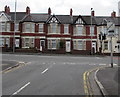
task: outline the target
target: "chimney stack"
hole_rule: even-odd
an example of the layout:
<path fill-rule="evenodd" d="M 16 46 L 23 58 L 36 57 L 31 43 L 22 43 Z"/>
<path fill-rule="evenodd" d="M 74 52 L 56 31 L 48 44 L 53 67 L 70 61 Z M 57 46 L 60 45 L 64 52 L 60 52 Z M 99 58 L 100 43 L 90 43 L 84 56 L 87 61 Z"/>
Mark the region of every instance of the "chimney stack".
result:
<path fill-rule="evenodd" d="M 4 10 L 5 12 L 5 13 L 9 14 L 10 12 L 10 7 L 6 5 Z"/>
<path fill-rule="evenodd" d="M 51 8 L 49 6 L 48 11 L 48 15 L 51 15 Z"/>
<path fill-rule="evenodd" d="M 91 16 L 95 16 L 95 11 L 93 11 L 95 10 L 91 11 Z"/>
<path fill-rule="evenodd" d="M 10 7 L 8 5 L 7 11 L 8 9 L 8 15 L 10 12 Z"/>
<path fill-rule="evenodd" d="M 26 10 L 26 14 L 30 14 L 30 9 L 27 5 Z"/>
<path fill-rule="evenodd" d="M 72 16 L 73 11 L 71 7 L 70 12 L 70 16 Z"/>
<path fill-rule="evenodd" d="M 114 10 L 111 14 L 111 17 L 115 18 L 116 16 L 116 12 Z"/>

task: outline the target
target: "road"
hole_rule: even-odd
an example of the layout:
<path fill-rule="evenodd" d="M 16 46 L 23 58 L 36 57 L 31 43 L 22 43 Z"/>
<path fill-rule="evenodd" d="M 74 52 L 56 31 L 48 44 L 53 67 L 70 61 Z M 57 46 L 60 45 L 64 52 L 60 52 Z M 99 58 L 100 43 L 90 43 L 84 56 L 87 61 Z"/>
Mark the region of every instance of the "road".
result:
<path fill-rule="evenodd" d="M 3 60 L 20 61 L 25 62 L 25 64 L 18 67 L 7 72 L 2 74 L 2 94 L 5 95 L 50 95 L 85 95 L 84 85 L 83 76 L 84 72 L 92 69 L 110 64 L 110 57 L 100 57 L 80 56 L 72 56 L 68 55 L 60 56 L 55 56 L 57 55 L 52 56 L 32 55 L 27 55 L 7 54 L 3 54 L 2 57 Z M 115 64 L 119 63 L 118 62 L 117 58 L 115 58 L 114 61 Z M 95 89 L 95 94 L 99 93 L 98 90 Z M 96 87 L 95 84 L 94 87 Z"/>

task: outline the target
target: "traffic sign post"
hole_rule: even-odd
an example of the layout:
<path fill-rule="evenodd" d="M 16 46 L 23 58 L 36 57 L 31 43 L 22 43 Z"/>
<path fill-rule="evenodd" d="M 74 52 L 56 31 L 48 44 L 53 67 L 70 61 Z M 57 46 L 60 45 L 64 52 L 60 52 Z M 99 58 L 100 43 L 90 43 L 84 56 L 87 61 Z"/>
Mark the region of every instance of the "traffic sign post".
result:
<path fill-rule="evenodd" d="M 111 38 L 111 68 L 113 68 L 113 56 L 112 43 L 112 38 L 115 34 L 115 30 L 114 32 L 115 28 L 115 24 L 111 22 L 107 22 L 107 24 L 108 36 L 112 37 Z"/>

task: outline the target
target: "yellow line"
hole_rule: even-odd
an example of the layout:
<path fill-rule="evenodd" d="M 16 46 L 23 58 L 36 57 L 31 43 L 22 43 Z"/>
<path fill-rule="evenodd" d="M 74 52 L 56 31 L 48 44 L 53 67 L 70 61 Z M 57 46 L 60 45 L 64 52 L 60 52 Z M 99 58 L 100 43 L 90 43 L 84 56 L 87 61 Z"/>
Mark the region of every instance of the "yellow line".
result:
<path fill-rule="evenodd" d="M 2 71 L 2 73 L 6 73 L 5 74 L 18 69 L 19 68 L 26 65 L 26 64 L 21 63 L 23 64 L 21 64 L 20 62 L 20 65 L 16 67 L 14 67 L 10 69 Z"/>
<path fill-rule="evenodd" d="M 93 69 L 89 70 L 85 72 L 84 72 L 83 76 L 84 86 L 84 91 L 87 97 L 89 96 L 90 97 L 90 96 L 93 97 L 94 94 L 91 86 L 89 81 L 89 77 L 91 73 L 92 72 L 98 69 L 101 69 L 108 66 L 103 66 L 101 67 L 97 67 Z"/>

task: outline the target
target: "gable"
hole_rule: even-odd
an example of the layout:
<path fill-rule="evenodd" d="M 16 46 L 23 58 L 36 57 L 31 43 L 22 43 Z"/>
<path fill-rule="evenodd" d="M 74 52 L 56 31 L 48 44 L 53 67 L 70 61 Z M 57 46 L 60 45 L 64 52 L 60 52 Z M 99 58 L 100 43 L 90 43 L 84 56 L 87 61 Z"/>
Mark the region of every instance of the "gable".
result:
<path fill-rule="evenodd" d="M 86 23 L 82 20 L 83 19 L 79 17 L 79 18 L 76 19 L 75 24 L 82 24 L 82 25 Z"/>
<path fill-rule="evenodd" d="M 60 23 L 60 21 L 56 16 L 52 16 L 48 19 L 47 23 Z"/>
<path fill-rule="evenodd" d="M 9 20 L 5 14 L 3 13 L 1 13 L 0 16 L 0 22 L 4 22 L 9 21 Z"/>

